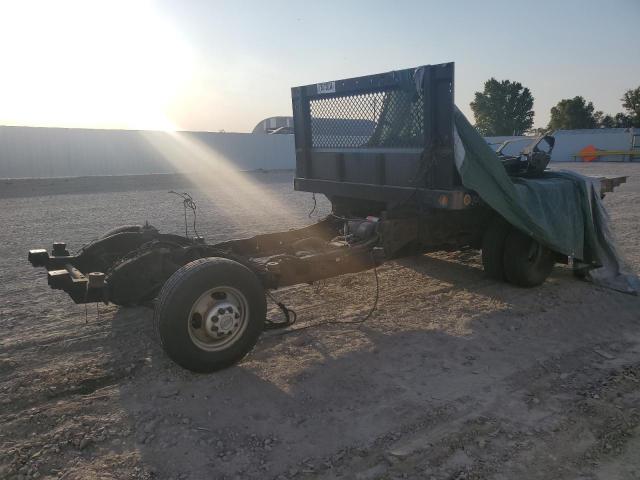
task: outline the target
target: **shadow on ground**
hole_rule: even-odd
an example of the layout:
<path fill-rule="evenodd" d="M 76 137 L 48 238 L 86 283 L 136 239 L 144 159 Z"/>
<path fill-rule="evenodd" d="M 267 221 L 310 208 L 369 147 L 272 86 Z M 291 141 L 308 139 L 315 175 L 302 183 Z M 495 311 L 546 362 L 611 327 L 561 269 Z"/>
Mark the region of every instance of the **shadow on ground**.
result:
<path fill-rule="evenodd" d="M 562 420 L 562 400 L 550 399 L 548 404 L 531 404 L 532 398 L 544 398 L 544 394 L 530 390 L 549 388 L 549 383 L 536 383 L 540 371 L 561 373 L 558 364 L 577 355 L 594 369 L 607 368 L 607 360 L 593 351 L 594 345 L 625 352 L 636 347 L 630 332 L 637 334 L 638 299 L 573 281 L 560 269 L 551 281 L 539 289 L 522 290 L 488 281 L 478 268 L 460 263 L 460 255 L 445 259 L 426 256 L 399 261 L 400 265 L 437 283 L 436 294 L 453 296 L 452 302 L 431 302 L 421 293 L 392 295 L 383 306 L 383 315 L 376 315 L 360 328 L 322 327 L 284 336 L 265 335 L 252 354 L 239 365 L 211 375 L 194 375 L 170 363 L 154 340 L 150 322 L 131 334 L 130 351 L 112 351 L 113 359 L 124 358 L 141 367 L 120 388 L 120 401 L 127 414 L 144 464 L 161 478 L 245 477 L 268 478 L 283 475 L 327 475 L 349 462 L 413 432 L 417 425 L 428 425 L 430 430 L 453 422 L 459 426 L 429 440 L 432 444 L 465 432 L 464 422 L 482 417 L 502 420 L 504 429 L 521 433 L 545 424 L 551 428 Z M 381 326 L 382 316 L 393 315 L 395 304 L 415 303 L 419 310 L 409 309 L 409 316 Z M 122 309 L 113 318 L 114 329 L 125 325 L 139 312 Z M 473 300 L 480 298 L 498 306 L 490 311 L 483 307 L 474 312 Z M 472 305 L 457 319 L 456 297 Z M 622 331 L 629 331 L 628 342 L 619 342 Z M 497 460 L 496 470 L 506 467 Z M 461 323 L 458 329 L 445 324 Z"/>

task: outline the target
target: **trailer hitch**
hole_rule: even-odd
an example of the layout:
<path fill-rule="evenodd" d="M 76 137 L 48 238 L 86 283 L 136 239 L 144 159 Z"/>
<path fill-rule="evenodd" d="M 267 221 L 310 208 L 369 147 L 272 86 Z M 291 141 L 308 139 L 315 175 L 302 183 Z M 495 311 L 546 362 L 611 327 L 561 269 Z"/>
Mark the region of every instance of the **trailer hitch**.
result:
<path fill-rule="evenodd" d="M 48 270 L 47 275 L 47 283 L 52 289 L 65 291 L 77 303 L 84 303 L 106 301 L 105 290 L 105 275 L 101 272 L 93 272 L 86 275 L 73 265 L 78 257 L 70 255 L 64 242 L 54 242 L 50 256 L 46 249 L 35 249 L 29 250 L 28 259 L 33 267 L 44 267 Z"/>

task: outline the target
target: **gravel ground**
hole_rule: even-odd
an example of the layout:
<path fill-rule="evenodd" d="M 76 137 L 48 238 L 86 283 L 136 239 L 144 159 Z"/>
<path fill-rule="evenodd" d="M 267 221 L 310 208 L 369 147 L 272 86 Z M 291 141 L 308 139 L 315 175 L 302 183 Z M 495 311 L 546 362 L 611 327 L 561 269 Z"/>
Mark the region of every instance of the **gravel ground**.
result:
<path fill-rule="evenodd" d="M 253 352 L 237 366 L 212 375 L 193 375 L 166 359 L 154 336 L 149 309 L 75 306 L 66 296 L 48 289 L 44 272 L 28 266 L 25 251 L 64 238 L 73 249 L 113 226 L 148 221 L 165 231 L 179 232 L 184 228 L 181 203 L 166 190 L 188 188 L 186 180 L 168 175 L 124 178 L 9 181 L 0 182 L 0 253 L 3 263 L 0 299 L 0 478 L 130 479 L 274 478 L 417 479 L 639 479 L 640 467 L 640 299 L 576 280 L 566 268 L 558 266 L 543 287 L 524 290 L 485 279 L 476 252 L 430 254 L 389 263 L 379 268 L 381 292 L 379 308 L 362 328 L 325 326 L 283 336 L 276 332 L 265 334 Z M 290 172 L 252 174 L 251 180 L 267 191 L 272 201 L 257 205 L 237 204 L 243 193 L 193 191 L 199 206 L 199 229 L 210 241 L 304 225 L 313 203 L 309 196 L 292 192 Z M 314 286 L 295 286 L 276 294 L 298 312 L 301 326 L 332 319 L 358 318 L 371 308 L 375 285 L 372 271 L 335 278 Z M 629 181 L 605 199 L 621 249 L 636 272 L 640 271 L 640 164 L 569 165 L 586 173 L 629 174 Z M 319 201 L 319 214 L 327 210 L 327 202 Z"/>

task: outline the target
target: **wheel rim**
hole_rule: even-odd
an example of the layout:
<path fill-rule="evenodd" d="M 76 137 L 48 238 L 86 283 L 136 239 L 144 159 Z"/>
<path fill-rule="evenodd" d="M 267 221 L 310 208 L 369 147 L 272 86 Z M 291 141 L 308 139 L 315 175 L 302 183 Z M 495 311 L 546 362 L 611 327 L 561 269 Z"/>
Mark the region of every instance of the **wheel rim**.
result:
<path fill-rule="evenodd" d="M 249 313 L 248 301 L 243 293 L 233 287 L 221 286 L 206 290 L 194 303 L 190 311 L 187 324 L 189 335 L 194 344 L 204 351 L 218 351 L 228 348 L 236 342 L 247 328 Z"/>

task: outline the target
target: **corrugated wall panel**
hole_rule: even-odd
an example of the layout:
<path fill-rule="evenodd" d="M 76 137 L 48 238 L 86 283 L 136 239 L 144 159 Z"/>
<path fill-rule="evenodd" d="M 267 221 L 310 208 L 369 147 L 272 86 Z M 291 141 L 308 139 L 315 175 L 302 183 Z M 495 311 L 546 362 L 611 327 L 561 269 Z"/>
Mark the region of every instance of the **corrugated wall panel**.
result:
<path fill-rule="evenodd" d="M 167 141 L 166 133 L 162 132 L 16 127 L 0 127 L 0 178 L 56 177 L 166 173 L 174 173 L 179 169 L 166 159 L 150 139 L 162 137 Z M 190 136 L 222 155 L 239 170 L 274 169 L 295 169 L 295 154 L 293 135 L 271 135 L 231 133 L 184 132 L 180 134 Z"/>
<path fill-rule="evenodd" d="M 583 161 L 574 157 L 584 148 L 592 144 L 598 150 L 630 151 L 631 147 L 631 142 L 634 129 L 613 128 L 613 129 L 569 130 L 560 130 L 553 133 L 556 141 L 552 155 L 552 162 L 564 162 Z M 598 156 L 598 161 L 629 161 L 629 155 Z"/>

